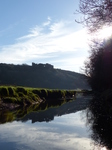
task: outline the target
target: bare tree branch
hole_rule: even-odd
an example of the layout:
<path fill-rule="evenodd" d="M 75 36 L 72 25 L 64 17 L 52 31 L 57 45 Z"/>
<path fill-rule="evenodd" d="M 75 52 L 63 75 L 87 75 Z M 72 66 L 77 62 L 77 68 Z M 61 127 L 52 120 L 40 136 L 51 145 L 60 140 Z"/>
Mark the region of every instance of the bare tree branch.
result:
<path fill-rule="evenodd" d="M 82 24 L 88 28 L 90 32 L 92 32 L 97 31 L 97 30 L 102 28 L 102 26 L 107 25 L 111 25 L 112 23 L 112 0 L 80 0 L 79 8 L 80 9 L 76 11 L 84 15 L 82 20 L 78 21 L 75 21 Z"/>

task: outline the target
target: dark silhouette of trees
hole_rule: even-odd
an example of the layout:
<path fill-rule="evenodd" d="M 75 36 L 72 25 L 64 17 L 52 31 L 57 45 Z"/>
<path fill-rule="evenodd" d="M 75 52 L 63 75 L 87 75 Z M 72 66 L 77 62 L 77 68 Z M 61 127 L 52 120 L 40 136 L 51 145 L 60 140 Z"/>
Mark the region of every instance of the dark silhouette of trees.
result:
<path fill-rule="evenodd" d="M 93 141 L 95 141 L 92 143 L 96 145 L 94 146 L 105 147 L 106 149 L 107 150 L 111 150 L 112 148 L 112 117 L 112 90 L 107 90 L 101 94 L 94 95 L 87 110 L 87 124 L 89 127 L 91 131 L 91 134 L 90 134 Z"/>
<path fill-rule="evenodd" d="M 38 64 L 32 63 L 32 66 L 26 64 L 18 65 L 10 64 L 6 64 L 0 63 L 0 85 L 14 85 L 18 86 L 35 87 L 41 88 L 60 89 L 74 89 L 78 88 L 82 89 L 86 89 L 90 88 L 87 83 L 87 78 L 85 75 L 74 72 L 62 70 L 60 69 L 55 69 L 53 65 L 46 63 L 48 64 Z"/>
<path fill-rule="evenodd" d="M 98 41 L 91 45 L 90 50 L 91 48 L 90 53 L 88 61 L 85 62 L 85 71 L 86 75 L 90 77 L 89 80 L 89 82 L 93 90 L 103 91 L 103 90 L 107 89 L 112 88 L 112 47 L 112 37 L 109 39 L 102 43 L 100 41 L 98 44 Z M 104 26 L 110 26 L 112 23 L 112 0 L 80 0 L 79 8 L 79 12 L 84 15 L 83 16 L 83 20 L 78 22 L 81 23 L 85 25 L 91 33 L 98 31 L 99 29 L 103 29 Z"/>
<path fill-rule="evenodd" d="M 112 0 L 80 0 L 79 9 L 79 11 L 77 11 L 84 15 L 83 20 L 78 22 L 85 24 L 84 25 L 92 32 L 97 31 L 97 30 L 102 28 L 102 26 L 106 25 L 110 25 L 112 22 Z"/>
<path fill-rule="evenodd" d="M 110 39 L 106 41 L 101 45 L 97 43 L 93 42 L 95 43 L 91 46 L 90 57 L 89 55 L 89 60 L 85 62 L 85 72 L 88 77 L 89 75 L 89 80 L 88 78 L 89 83 L 91 86 L 93 90 L 99 91 L 103 91 L 107 89 L 111 89 L 112 87 L 112 38 L 110 38 Z"/>

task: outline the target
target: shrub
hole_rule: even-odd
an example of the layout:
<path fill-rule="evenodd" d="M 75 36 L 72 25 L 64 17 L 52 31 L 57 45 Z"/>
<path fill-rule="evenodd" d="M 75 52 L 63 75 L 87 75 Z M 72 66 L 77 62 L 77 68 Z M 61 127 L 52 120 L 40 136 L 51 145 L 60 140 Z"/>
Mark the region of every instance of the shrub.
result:
<path fill-rule="evenodd" d="M 8 87 L 9 96 L 14 96 L 15 94 L 14 89 L 12 87 Z"/>
<path fill-rule="evenodd" d="M 41 90 L 34 89 L 36 90 L 32 90 L 32 92 L 40 97 L 42 96 Z"/>
<path fill-rule="evenodd" d="M 98 91 L 103 91 L 107 89 L 111 89 L 112 87 L 112 37 L 106 41 L 105 42 L 105 43 L 98 42 L 94 42 L 92 46 L 91 45 L 90 57 L 89 55 L 89 60 L 85 62 L 85 72 L 88 77 L 88 79 L 89 83 L 93 90 Z"/>
<path fill-rule="evenodd" d="M 61 90 L 48 90 L 48 98 L 59 99 L 57 98 L 61 98 L 65 95 L 64 94 Z"/>
<path fill-rule="evenodd" d="M 3 102 L 8 103 L 16 103 L 17 101 L 18 100 L 14 97 L 4 97 L 3 100 Z"/>
<path fill-rule="evenodd" d="M 1 87 L 0 90 L 0 94 L 1 96 L 5 96 L 5 97 L 9 95 L 9 93 L 6 87 Z"/>
<path fill-rule="evenodd" d="M 26 95 L 27 95 L 27 90 L 26 89 L 21 87 L 17 87 L 16 91 L 17 89 L 17 92 L 20 92 Z"/>
<path fill-rule="evenodd" d="M 24 97 L 24 94 L 22 92 L 18 92 L 18 96 L 20 97 Z"/>
<path fill-rule="evenodd" d="M 46 89 L 42 89 L 41 92 L 41 96 L 45 98 L 48 96 L 47 90 Z"/>

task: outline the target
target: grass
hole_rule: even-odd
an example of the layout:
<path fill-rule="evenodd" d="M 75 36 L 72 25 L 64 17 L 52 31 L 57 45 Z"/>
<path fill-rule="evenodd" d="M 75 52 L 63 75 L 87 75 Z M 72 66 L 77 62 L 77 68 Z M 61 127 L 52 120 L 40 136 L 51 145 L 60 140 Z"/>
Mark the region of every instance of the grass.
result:
<path fill-rule="evenodd" d="M 15 104 L 24 105 L 36 103 L 40 103 L 43 99 L 44 101 L 46 100 L 53 99 L 51 100 L 62 99 L 70 98 L 77 93 L 75 92 L 77 91 L 69 90 L 62 90 L 54 89 L 56 90 L 48 89 L 31 88 L 26 87 L 14 86 L 0 86 L 0 98 L 1 102 L 7 103 L 11 103 Z"/>

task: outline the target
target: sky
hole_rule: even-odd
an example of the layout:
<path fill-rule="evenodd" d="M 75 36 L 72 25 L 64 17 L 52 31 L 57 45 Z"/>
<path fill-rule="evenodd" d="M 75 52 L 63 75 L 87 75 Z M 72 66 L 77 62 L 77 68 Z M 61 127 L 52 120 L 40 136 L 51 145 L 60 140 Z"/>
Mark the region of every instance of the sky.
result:
<path fill-rule="evenodd" d="M 90 36 L 87 31 L 82 25 L 75 22 L 75 20 L 80 20 L 81 16 L 75 12 L 79 7 L 79 0 L 21 0 L 1 0 L 0 7 L 0 63 L 17 64 L 27 64 L 31 66 L 32 62 L 39 64 L 40 63 L 47 63 L 51 64 L 56 68 L 78 72 L 81 72 L 81 68 L 83 67 L 84 62 L 88 56 L 88 52 L 89 48 L 88 43 Z"/>

